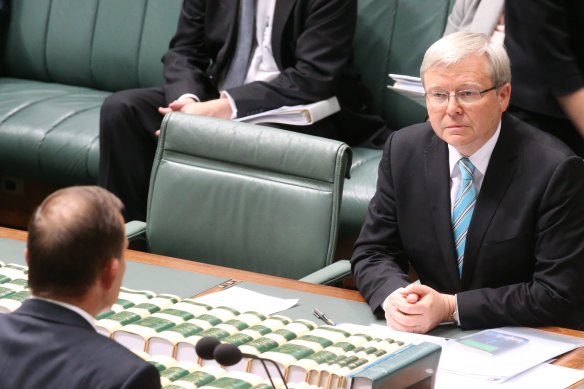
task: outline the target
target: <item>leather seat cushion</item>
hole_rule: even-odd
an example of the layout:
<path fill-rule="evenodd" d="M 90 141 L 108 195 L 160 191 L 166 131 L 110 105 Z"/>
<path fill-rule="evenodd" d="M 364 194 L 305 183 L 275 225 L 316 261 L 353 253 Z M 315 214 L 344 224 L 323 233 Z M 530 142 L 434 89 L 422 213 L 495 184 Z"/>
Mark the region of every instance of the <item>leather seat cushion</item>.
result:
<path fill-rule="evenodd" d="M 0 174 L 33 179 L 47 180 L 65 185 L 89 183 L 95 183 L 97 179 L 99 152 L 99 112 L 103 101 L 110 93 L 82 87 L 11 78 L 0 78 Z"/>

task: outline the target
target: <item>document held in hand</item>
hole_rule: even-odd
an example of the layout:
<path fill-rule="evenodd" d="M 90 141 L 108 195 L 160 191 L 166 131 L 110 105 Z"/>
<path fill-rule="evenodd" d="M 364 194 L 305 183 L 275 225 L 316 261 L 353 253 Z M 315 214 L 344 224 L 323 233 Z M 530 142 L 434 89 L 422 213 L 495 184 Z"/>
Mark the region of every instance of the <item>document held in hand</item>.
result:
<path fill-rule="evenodd" d="M 340 107 L 338 99 L 334 96 L 328 99 L 309 104 L 293 106 L 286 106 L 256 114 L 234 119 L 237 121 L 254 124 L 265 123 L 279 123 L 300 126 L 310 125 L 339 111 Z"/>

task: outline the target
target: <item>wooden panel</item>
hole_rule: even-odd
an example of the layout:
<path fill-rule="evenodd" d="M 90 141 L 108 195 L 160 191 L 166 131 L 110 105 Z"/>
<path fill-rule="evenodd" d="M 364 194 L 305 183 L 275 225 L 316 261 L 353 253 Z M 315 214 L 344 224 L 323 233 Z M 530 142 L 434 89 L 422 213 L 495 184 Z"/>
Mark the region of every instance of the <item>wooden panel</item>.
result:
<path fill-rule="evenodd" d="M 26 229 L 31 215 L 38 205 L 43 201 L 45 197 L 59 188 L 56 186 L 42 182 L 27 181 L 17 178 L 0 176 L 0 226 L 21 229 Z"/>

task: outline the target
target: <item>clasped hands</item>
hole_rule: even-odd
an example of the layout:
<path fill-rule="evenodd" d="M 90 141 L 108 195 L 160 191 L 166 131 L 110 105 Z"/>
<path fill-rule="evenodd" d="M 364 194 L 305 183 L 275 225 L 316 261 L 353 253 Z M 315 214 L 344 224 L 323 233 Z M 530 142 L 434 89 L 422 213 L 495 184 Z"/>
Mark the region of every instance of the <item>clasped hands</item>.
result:
<path fill-rule="evenodd" d="M 400 288 L 393 292 L 386 300 L 384 307 L 387 326 L 393 329 L 406 332 L 425 333 L 433 329 L 442 322 L 450 321 L 456 306 L 455 295 L 442 294 L 427 286 L 419 284 L 411 284 L 404 288 Z"/>
<path fill-rule="evenodd" d="M 227 98 L 222 97 L 220 98 L 203 102 L 199 102 L 191 98 L 187 98 L 173 101 L 166 107 L 159 107 L 158 110 L 162 115 L 172 112 L 181 112 L 196 115 L 206 116 L 227 119 L 231 119 L 232 115 L 232 110 Z M 157 130 L 154 136 L 159 136 L 161 130 Z"/>

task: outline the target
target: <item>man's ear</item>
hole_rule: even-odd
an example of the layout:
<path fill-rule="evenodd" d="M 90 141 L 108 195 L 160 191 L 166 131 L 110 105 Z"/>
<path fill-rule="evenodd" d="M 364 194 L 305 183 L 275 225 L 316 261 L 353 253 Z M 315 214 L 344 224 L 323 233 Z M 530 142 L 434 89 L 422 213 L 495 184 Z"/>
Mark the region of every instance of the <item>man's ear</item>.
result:
<path fill-rule="evenodd" d="M 102 272 L 100 279 L 101 284 L 104 289 L 109 290 L 111 289 L 113 284 L 117 277 L 119 270 L 120 272 L 119 264 L 119 260 L 115 258 L 111 258 L 107 263 Z"/>
<path fill-rule="evenodd" d="M 510 102 L 511 88 L 511 83 L 507 83 L 501 87 L 500 88 L 498 94 L 501 112 L 505 112 L 507 109 Z"/>

